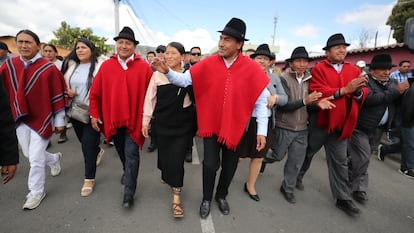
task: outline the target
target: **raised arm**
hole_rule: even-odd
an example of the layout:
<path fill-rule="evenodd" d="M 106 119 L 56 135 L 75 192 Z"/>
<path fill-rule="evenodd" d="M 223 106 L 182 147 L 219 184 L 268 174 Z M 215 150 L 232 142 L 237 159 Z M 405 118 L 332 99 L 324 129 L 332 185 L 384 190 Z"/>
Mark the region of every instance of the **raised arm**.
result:
<path fill-rule="evenodd" d="M 167 66 L 165 62 L 163 62 L 160 58 L 156 57 L 153 61 L 152 64 L 159 72 L 164 73 L 170 82 L 175 85 L 182 87 L 186 87 L 192 84 L 191 74 L 188 70 L 184 73 L 180 73 L 172 70 Z"/>

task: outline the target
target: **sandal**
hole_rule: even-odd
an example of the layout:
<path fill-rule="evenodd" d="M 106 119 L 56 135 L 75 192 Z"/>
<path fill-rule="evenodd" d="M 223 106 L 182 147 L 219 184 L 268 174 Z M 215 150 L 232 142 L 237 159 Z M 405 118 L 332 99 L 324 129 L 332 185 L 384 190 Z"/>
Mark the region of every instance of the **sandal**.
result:
<path fill-rule="evenodd" d="M 178 200 L 173 200 L 172 207 L 173 217 L 176 218 L 182 218 L 184 215 L 183 209 L 181 205 L 180 201 L 177 201 L 180 203 L 176 203 L 174 202 Z M 173 194 L 173 195 L 178 196 L 181 194 L 181 188 L 179 187 L 171 187 Z"/>
<path fill-rule="evenodd" d="M 90 195 L 91 194 L 92 194 L 94 186 L 94 179 L 85 179 L 81 190 L 81 195 L 82 197 L 86 197 Z"/>
<path fill-rule="evenodd" d="M 181 188 L 177 187 L 171 187 L 173 195 L 178 195 L 178 197 L 181 193 Z"/>
<path fill-rule="evenodd" d="M 176 218 L 180 218 L 184 217 L 184 212 L 182 208 L 181 203 L 172 203 L 172 207 L 173 217 Z"/>

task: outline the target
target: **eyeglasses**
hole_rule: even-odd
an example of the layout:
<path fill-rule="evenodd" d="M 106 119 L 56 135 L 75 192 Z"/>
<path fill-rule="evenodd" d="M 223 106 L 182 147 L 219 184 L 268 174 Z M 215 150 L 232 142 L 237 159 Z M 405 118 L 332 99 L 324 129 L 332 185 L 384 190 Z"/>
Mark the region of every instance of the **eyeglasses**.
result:
<path fill-rule="evenodd" d="M 201 56 L 201 53 L 191 53 L 192 56 Z"/>

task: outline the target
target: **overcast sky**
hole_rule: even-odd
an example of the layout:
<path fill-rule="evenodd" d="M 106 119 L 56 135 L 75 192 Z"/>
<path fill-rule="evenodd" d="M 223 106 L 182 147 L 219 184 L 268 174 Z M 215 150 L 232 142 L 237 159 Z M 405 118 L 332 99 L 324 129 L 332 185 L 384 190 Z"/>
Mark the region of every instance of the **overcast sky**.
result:
<path fill-rule="evenodd" d="M 191 46 L 200 46 L 203 53 L 207 53 L 217 45 L 219 35 L 218 30 L 222 30 L 227 22 L 234 16 L 243 19 L 247 25 L 246 38 L 250 39 L 248 43 L 257 45 L 263 43 L 273 44 L 281 47 L 276 60 L 282 60 L 288 58 L 295 47 L 304 46 L 313 55 L 321 54 L 327 39 L 330 35 L 339 32 L 343 33 L 347 41 L 352 44 L 350 48 L 356 48 L 362 31 L 368 32 L 371 38 L 368 46 L 373 47 L 375 35 L 378 32 L 377 46 L 395 43 L 395 39 L 389 38 L 390 28 L 385 23 L 396 1 L 382 0 L 358 0 L 336 1 L 317 0 L 311 1 L 300 0 L 280 1 L 270 0 L 248 1 L 228 1 L 210 0 L 206 1 L 170 0 L 122 0 L 120 6 L 120 27 L 127 25 L 133 28 L 141 45 L 155 46 L 175 41 L 182 42 L 188 51 Z M 114 0 L 0 0 L 2 9 L 0 27 L 0 35 L 14 35 L 21 29 L 30 29 L 37 33 L 43 42 L 47 42 L 54 37 L 52 32 L 60 27 L 60 21 L 66 21 L 71 27 L 92 28 L 95 34 L 108 38 L 108 43 L 113 44 L 113 38 L 115 34 L 114 11 Z M 277 20 L 275 25 L 275 16 Z"/>

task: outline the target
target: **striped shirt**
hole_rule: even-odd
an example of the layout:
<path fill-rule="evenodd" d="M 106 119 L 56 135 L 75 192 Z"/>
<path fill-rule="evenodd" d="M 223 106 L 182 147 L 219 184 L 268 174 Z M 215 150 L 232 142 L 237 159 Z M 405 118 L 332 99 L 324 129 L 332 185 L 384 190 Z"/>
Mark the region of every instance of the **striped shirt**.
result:
<path fill-rule="evenodd" d="M 390 78 L 397 80 L 399 84 L 400 83 L 403 82 L 409 78 L 413 77 L 411 72 L 408 72 L 404 74 L 401 73 L 400 70 L 397 70 L 395 71 L 390 74 Z"/>

